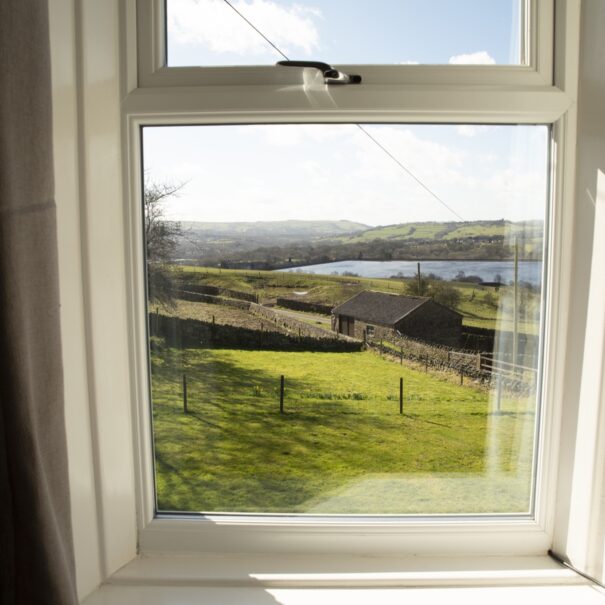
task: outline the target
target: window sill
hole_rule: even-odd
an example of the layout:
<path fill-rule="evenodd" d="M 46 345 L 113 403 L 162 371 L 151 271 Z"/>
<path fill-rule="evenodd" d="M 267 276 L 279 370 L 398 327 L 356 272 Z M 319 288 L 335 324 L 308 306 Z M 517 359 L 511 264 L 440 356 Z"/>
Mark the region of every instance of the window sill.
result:
<path fill-rule="evenodd" d="M 603 602 L 605 591 L 546 556 L 449 558 L 441 557 L 360 557 L 306 556 L 270 557 L 226 555 L 169 555 L 160 553 L 136 558 L 116 573 L 102 586 L 84 601 L 84 605 L 126 604 L 169 605 L 194 602 L 199 605 L 210 603 L 280 603 L 284 605 L 303 603 L 350 603 L 371 601 L 376 604 L 401 602 L 404 596 L 407 603 L 428 603 L 445 597 L 449 602 L 484 603 L 491 599 L 519 599 L 523 602 L 549 602 L 542 599 L 560 598 L 577 604 Z"/>

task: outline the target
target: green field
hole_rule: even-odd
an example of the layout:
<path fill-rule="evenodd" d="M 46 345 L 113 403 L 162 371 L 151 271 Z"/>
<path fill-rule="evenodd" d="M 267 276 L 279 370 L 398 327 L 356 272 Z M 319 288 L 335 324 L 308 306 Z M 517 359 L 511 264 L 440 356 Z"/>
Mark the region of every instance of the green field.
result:
<path fill-rule="evenodd" d="M 335 240 L 345 243 L 368 242 L 376 239 L 397 240 L 447 240 L 474 237 L 506 237 L 511 238 L 517 236 L 525 241 L 540 247 L 541 243 L 543 225 L 541 221 L 514 222 L 508 221 L 469 221 L 467 222 L 425 222 L 407 223 L 376 227 L 355 234 L 338 236 Z"/>
<path fill-rule="evenodd" d="M 458 385 L 455 375 L 429 373 L 382 358 L 374 353 L 302 353 L 234 350 L 160 349 L 152 353 L 152 383 L 158 506 L 159 510 L 374 514 L 527 512 L 529 505 L 531 457 L 534 420 L 532 399 L 503 397 L 500 414 L 489 391 L 479 385 Z M 279 375 L 286 375 L 285 414 L 279 414 Z M 182 413 L 182 373 L 187 373 L 189 414 Z M 404 379 L 404 415 L 399 415 L 399 377 Z"/>

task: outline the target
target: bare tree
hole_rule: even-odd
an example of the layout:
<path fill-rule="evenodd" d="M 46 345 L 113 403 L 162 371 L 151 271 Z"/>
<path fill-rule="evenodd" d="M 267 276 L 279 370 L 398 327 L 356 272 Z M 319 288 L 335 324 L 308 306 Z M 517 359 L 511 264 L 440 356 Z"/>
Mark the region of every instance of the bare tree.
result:
<path fill-rule="evenodd" d="M 144 219 L 149 301 L 173 307 L 175 295 L 175 270 L 171 262 L 175 250 L 182 233 L 181 223 L 167 220 L 165 216 L 165 204 L 168 199 L 178 194 L 184 183 L 176 185 L 154 182 L 146 178 L 144 186 Z"/>

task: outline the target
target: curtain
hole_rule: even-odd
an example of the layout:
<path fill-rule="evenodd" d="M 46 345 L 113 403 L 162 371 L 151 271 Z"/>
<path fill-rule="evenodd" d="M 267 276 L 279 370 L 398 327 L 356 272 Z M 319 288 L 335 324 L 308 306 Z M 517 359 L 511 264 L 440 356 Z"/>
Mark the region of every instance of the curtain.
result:
<path fill-rule="evenodd" d="M 77 603 L 70 515 L 66 442 L 64 420 L 59 308 L 56 226 L 53 184 L 52 129 L 48 11 L 46 0 L 0 0 L 0 581 L 0 601 L 3 605 L 32 603 L 49 605 Z"/>

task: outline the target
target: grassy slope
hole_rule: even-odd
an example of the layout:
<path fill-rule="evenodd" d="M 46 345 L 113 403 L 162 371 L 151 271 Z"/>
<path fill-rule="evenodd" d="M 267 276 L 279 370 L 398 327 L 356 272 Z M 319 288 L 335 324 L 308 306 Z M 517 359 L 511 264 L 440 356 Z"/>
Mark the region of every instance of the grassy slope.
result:
<path fill-rule="evenodd" d="M 347 236 L 341 236 L 335 240 L 345 243 L 369 242 L 375 239 L 402 240 L 416 240 L 421 239 L 448 240 L 471 237 L 487 237 L 502 236 L 509 237 L 517 235 L 526 238 L 528 245 L 540 242 L 542 225 L 539 221 L 524 223 L 516 223 L 497 221 L 474 221 L 470 222 L 453 223 L 430 222 L 408 223 L 392 225 L 370 229 L 361 233 Z"/>
<path fill-rule="evenodd" d="M 488 393 L 478 388 L 456 385 L 444 375 L 435 376 L 387 361 L 370 352 L 349 354 L 190 350 L 155 353 L 152 360 L 158 503 L 162 510 L 189 510 L 340 513 L 510 512 L 527 510 L 533 414 L 524 400 L 504 399 L 502 415 L 491 414 Z M 189 415 L 182 414 L 180 382 L 183 370 L 189 378 Z M 286 414 L 279 415 L 277 386 L 282 372 L 286 377 Z M 398 414 L 398 382 L 401 375 L 405 382 L 405 415 Z"/>

